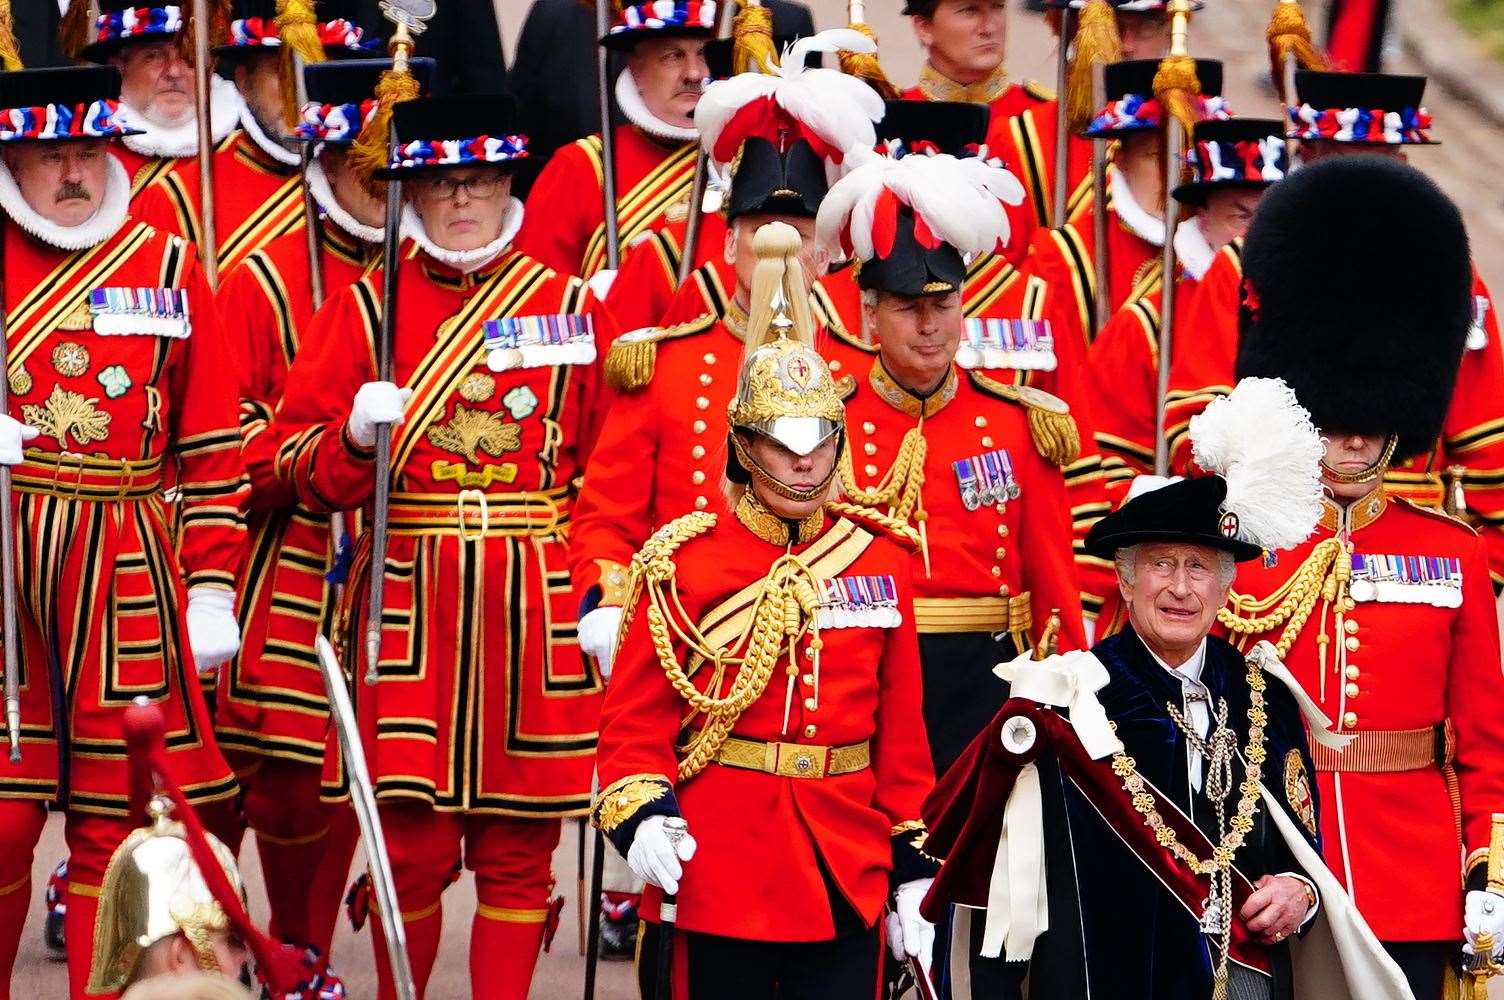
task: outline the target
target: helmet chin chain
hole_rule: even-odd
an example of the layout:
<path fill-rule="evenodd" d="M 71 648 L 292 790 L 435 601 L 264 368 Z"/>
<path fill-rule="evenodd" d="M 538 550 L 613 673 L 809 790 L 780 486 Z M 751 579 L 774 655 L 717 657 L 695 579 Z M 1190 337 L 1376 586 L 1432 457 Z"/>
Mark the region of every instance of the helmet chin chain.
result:
<path fill-rule="evenodd" d="M 794 502 L 802 503 L 824 497 L 839 469 L 839 460 L 833 463 L 831 469 L 821 482 L 806 490 L 798 490 L 783 483 L 753 458 L 743 442 L 740 434 L 733 433 L 731 437 L 737 460 L 748 471 L 752 478 L 778 496 Z"/>
<path fill-rule="evenodd" d="M 1371 465 L 1356 473 L 1343 473 L 1333 469 L 1327 464 L 1324 458 L 1321 462 L 1321 470 L 1323 477 L 1334 483 L 1349 485 L 1359 485 L 1371 483 L 1379 479 L 1389 467 L 1397 446 L 1397 435 L 1392 434 L 1387 437 L 1385 447 L 1378 459 Z"/>

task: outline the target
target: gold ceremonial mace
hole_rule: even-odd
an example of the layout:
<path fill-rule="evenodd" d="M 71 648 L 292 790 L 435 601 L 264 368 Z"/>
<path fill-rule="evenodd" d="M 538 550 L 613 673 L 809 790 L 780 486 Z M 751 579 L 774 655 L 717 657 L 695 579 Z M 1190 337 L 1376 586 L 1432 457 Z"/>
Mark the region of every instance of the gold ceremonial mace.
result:
<path fill-rule="evenodd" d="M 209 32 L 212 27 L 208 0 L 192 0 L 193 21 L 192 25 L 200 185 L 200 231 L 199 251 L 210 289 L 217 292 L 219 283 L 219 267 L 214 195 L 213 147 L 210 93 L 211 77 Z"/>
<path fill-rule="evenodd" d="M 1178 203 L 1171 194 L 1181 180 L 1181 153 L 1185 139 L 1185 126 L 1172 104 L 1194 99 L 1200 88 L 1195 76 L 1195 64 L 1188 54 L 1187 33 L 1191 10 L 1190 0 L 1170 0 L 1171 34 L 1170 53 L 1161 63 L 1154 82 L 1165 128 L 1164 240 L 1162 259 L 1162 304 L 1161 308 L 1155 420 L 1155 474 L 1168 475 L 1169 455 L 1165 423 L 1174 335 L 1174 305 L 1177 261 L 1174 240 L 1178 217 Z"/>
<path fill-rule="evenodd" d="M 374 686 L 378 681 L 377 664 L 380 652 L 391 481 L 391 424 L 377 424 L 375 445 L 376 477 L 373 504 L 372 544 L 369 567 L 368 613 L 365 633 L 367 662 L 363 683 Z M 383 297 L 378 378 L 389 383 L 394 377 L 394 341 L 397 310 L 399 253 L 401 239 L 402 183 L 394 178 L 387 183 L 382 285 Z M 381 0 L 380 10 L 396 27 L 388 46 L 393 65 L 389 73 L 406 76 L 416 39 L 436 12 L 435 0 Z M 388 150 L 396 147 L 395 125 L 389 127 Z"/>

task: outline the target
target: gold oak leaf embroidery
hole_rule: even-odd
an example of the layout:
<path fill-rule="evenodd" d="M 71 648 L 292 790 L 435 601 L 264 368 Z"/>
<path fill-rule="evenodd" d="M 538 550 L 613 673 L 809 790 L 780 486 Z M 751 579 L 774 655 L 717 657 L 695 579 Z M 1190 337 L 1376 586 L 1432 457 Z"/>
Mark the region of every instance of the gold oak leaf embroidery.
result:
<path fill-rule="evenodd" d="M 69 447 L 68 437 L 71 435 L 79 446 L 107 439 L 111 415 L 96 408 L 98 397 L 86 397 L 80 393 L 66 390 L 59 386 L 55 386 L 44 404 L 23 404 L 22 409 L 24 422 L 37 428 L 43 436 L 53 437 L 64 449 Z"/>
<path fill-rule="evenodd" d="M 482 451 L 493 457 L 500 457 L 503 453 L 520 449 L 520 428 L 517 424 L 505 422 L 499 414 L 480 410 L 472 410 L 460 405 L 447 423 L 431 426 L 426 432 L 427 440 L 436 447 L 464 456 L 471 462 L 479 462 L 478 453 Z"/>

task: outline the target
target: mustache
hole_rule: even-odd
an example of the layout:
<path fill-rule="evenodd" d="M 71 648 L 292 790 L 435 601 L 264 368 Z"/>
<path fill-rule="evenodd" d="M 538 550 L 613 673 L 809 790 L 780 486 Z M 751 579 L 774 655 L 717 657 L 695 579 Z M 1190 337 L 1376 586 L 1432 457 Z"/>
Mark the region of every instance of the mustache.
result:
<path fill-rule="evenodd" d="M 60 186 L 55 195 L 55 204 L 70 200 L 79 200 L 92 201 L 93 197 L 90 191 L 79 182 L 67 181 Z"/>

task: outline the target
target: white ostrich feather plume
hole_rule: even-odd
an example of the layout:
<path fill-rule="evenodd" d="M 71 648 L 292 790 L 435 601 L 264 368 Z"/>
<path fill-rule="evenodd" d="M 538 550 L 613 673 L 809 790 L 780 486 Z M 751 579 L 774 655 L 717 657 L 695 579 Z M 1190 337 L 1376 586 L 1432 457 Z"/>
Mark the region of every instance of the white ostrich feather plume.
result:
<path fill-rule="evenodd" d="M 1188 425 L 1195 461 L 1203 470 L 1223 476 L 1229 486 L 1222 510 L 1237 515 L 1240 539 L 1269 550 L 1290 548 L 1307 538 L 1320 519 L 1322 492 L 1319 467 L 1324 451 L 1318 432 L 1292 390 L 1281 379 L 1245 378 L 1236 385 L 1231 394 L 1214 401 Z"/>
<path fill-rule="evenodd" d="M 777 104 L 842 153 L 856 146 L 872 147 L 876 141 L 874 123 L 884 118 L 885 103 L 867 83 L 837 70 L 805 67 L 805 58 L 810 52 L 845 52 L 876 53 L 876 45 L 862 33 L 851 29 L 831 29 L 796 41 L 785 49 L 776 75 L 748 71 L 708 85 L 697 104 L 693 119 L 701 135 L 702 148 L 711 153 L 729 120 L 745 106 L 760 98 L 772 98 Z"/>
<path fill-rule="evenodd" d="M 872 231 L 878 199 L 887 189 L 919 216 L 936 236 L 967 256 L 990 251 L 1009 242 L 1011 231 L 1004 205 L 1018 205 L 1024 198 L 1024 189 L 1013 173 L 977 158 L 960 159 L 947 154 L 906 156 L 895 160 L 868 150 L 852 150 L 846 157 L 848 172 L 828 192 L 817 214 L 817 241 L 837 258 L 845 256 L 840 242 L 847 229 L 855 258 L 869 261 L 875 254 Z"/>

